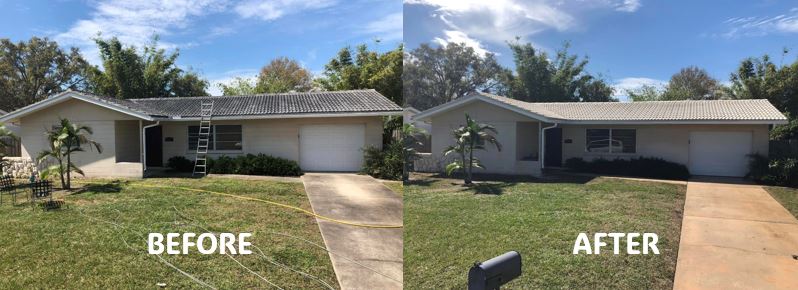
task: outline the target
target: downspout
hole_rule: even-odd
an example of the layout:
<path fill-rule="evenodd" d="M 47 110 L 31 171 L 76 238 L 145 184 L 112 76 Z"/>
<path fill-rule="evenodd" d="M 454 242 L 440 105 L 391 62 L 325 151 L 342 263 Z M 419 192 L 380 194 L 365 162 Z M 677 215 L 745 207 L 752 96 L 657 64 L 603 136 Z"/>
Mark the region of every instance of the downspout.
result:
<path fill-rule="evenodd" d="M 541 140 L 540 152 L 541 152 L 539 160 L 540 160 L 540 165 L 541 169 L 545 169 L 545 144 L 546 146 L 545 139 L 545 132 L 546 130 L 558 127 L 559 123 L 555 123 L 551 126 L 542 128 L 540 131 L 541 136 L 540 140 Z M 541 125 L 540 124 L 539 122 L 539 128 Z"/>
<path fill-rule="evenodd" d="M 154 124 L 148 125 L 143 127 L 142 129 L 143 153 L 142 160 L 141 160 L 145 171 L 147 170 L 146 157 L 146 129 L 159 126 L 160 125 L 160 121 L 156 121 L 156 123 Z"/>

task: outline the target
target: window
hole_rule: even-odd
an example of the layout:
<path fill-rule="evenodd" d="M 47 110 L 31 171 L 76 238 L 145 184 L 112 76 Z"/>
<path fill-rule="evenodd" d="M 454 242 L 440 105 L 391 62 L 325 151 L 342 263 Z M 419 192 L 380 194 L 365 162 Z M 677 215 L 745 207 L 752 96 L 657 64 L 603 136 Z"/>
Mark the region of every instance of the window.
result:
<path fill-rule="evenodd" d="M 227 150 L 229 151 L 242 150 L 242 125 L 213 125 L 211 128 L 209 138 L 209 145 L 208 150 Z M 199 126 L 188 126 L 188 146 L 189 150 L 196 150 L 199 136 Z"/>
<path fill-rule="evenodd" d="M 586 129 L 586 152 L 607 153 L 636 153 L 636 129 Z"/>

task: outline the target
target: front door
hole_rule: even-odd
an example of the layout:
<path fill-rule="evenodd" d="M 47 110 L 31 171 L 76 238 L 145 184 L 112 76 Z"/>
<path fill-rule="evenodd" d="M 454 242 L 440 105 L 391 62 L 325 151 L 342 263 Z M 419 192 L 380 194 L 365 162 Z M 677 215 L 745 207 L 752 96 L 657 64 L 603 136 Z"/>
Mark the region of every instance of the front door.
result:
<path fill-rule="evenodd" d="M 553 128 L 545 130 L 545 167 L 558 167 L 562 166 L 562 128 Z"/>
<path fill-rule="evenodd" d="M 147 167 L 163 167 L 162 129 L 161 125 L 146 129 L 145 136 L 146 134 L 146 163 Z"/>

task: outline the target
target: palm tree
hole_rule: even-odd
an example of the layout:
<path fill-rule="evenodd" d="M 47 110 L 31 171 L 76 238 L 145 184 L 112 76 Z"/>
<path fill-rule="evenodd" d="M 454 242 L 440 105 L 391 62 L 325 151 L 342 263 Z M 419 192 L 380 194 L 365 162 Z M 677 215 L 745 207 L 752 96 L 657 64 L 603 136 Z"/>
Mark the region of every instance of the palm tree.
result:
<path fill-rule="evenodd" d="M 419 154 L 415 148 L 423 144 L 420 140 L 419 140 L 421 136 L 425 135 L 424 130 L 420 129 L 416 127 L 412 124 L 404 124 L 402 128 L 402 139 L 404 151 L 403 153 L 404 163 L 403 177 L 403 181 L 409 181 L 409 173 L 412 168 L 413 161 L 419 159 Z"/>
<path fill-rule="evenodd" d="M 97 149 L 98 153 L 102 153 L 102 146 L 98 143 L 90 139 L 87 135 L 93 134 L 93 130 L 89 127 L 73 123 L 63 117 L 60 121 L 60 125 L 46 132 L 47 139 L 51 149 L 41 152 L 37 158 L 39 164 L 49 158 L 55 159 L 57 163 L 43 170 L 41 174 L 42 178 L 46 178 L 56 172 L 59 174 L 63 189 L 71 189 L 71 171 L 85 176 L 82 170 L 72 163 L 71 158 L 72 153 L 85 151 L 82 146 L 88 144 L 90 149 L 93 147 Z"/>
<path fill-rule="evenodd" d="M 451 154 L 458 154 L 459 158 L 446 166 L 446 171 L 447 175 L 451 175 L 455 170 L 461 170 L 465 172 L 464 183 L 468 185 L 472 184 L 472 170 L 474 167 L 483 169 L 485 168 L 478 159 L 473 156 L 474 150 L 486 150 L 485 144 L 491 143 L 496 147 L 498 151 L 501 151 L 501 145 L 491 133 L 498 134 L 497 130 L 492 125 L 478 123 L 466 113 L 466 124 L 452 131 L 455 141 L 455 145 L 447 147 L 444 152 L 445 157 Z"/>
<path fill-rule="evenodd" d="M 4 172 L 3 170 L 6 165 L 6 161 L 4 160 L 5 156 L 5 149 L 12 145 L 8 141 L 17 138 L 14 134 L 1 123 L 0 124 L 0 175 Z"/>

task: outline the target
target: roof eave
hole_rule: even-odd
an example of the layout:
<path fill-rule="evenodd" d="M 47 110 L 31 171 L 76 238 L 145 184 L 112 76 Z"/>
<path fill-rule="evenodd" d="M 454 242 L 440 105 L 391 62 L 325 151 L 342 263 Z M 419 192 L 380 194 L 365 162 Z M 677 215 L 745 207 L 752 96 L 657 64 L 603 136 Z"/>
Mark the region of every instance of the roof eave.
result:
<path fill-rule="evenodd" d="M 559 123 L 570 125 L 781 125 L 788 124 L 787 119 L 776 119 L 768 120 L 765 119 L 761 120 L 566 120 Z"/>
<path fill-rule="evenodd" d="M 320 113 L 308 113 L 286 114 L 251 115 L 225 116 L 212 116 L 212 120 L 246 120 L 269 119 L 307 118 L 347 117 L 366 117 L 389 116 L 402 116 L 402 110 L 396 110 L 394 111 L 359 112 L 342 112 Z M 163 117 L 155 118 L 155 120 L 162 121 L 195 121 L 200 120 L 199 116 L 184 117 L 178 116 L 176 117 Z"/>
<path fill-rule="evenodd" d="M 7 122 L 11 120 L 15 120 L 25 116 L 63 102 L 71 98 L 80 100 L 102 107 L 148 121 L 154 120 L 151 116 L 124 108 L 120 106 L 105 102 L 98 101 L 95 99 L 73 91 L 65 91 L 38 102 L 19 109 L 0 117 L 0 122 Z"/>
<path fill-rule="evenodd" d="M 433 116 L 443 113 L 464 105 L 477 101 L 482 101 L 517 113 L 537 120 L 549 123 L 562 123 L 564 120 L 549 117 L 531 112 L 510 104 L 505 103 L 477 94 L 467 95 L 450 102 L 440 105 L 424 111 L 414 116 L 412 120 L 423 121 L 430 121 Z"/>

